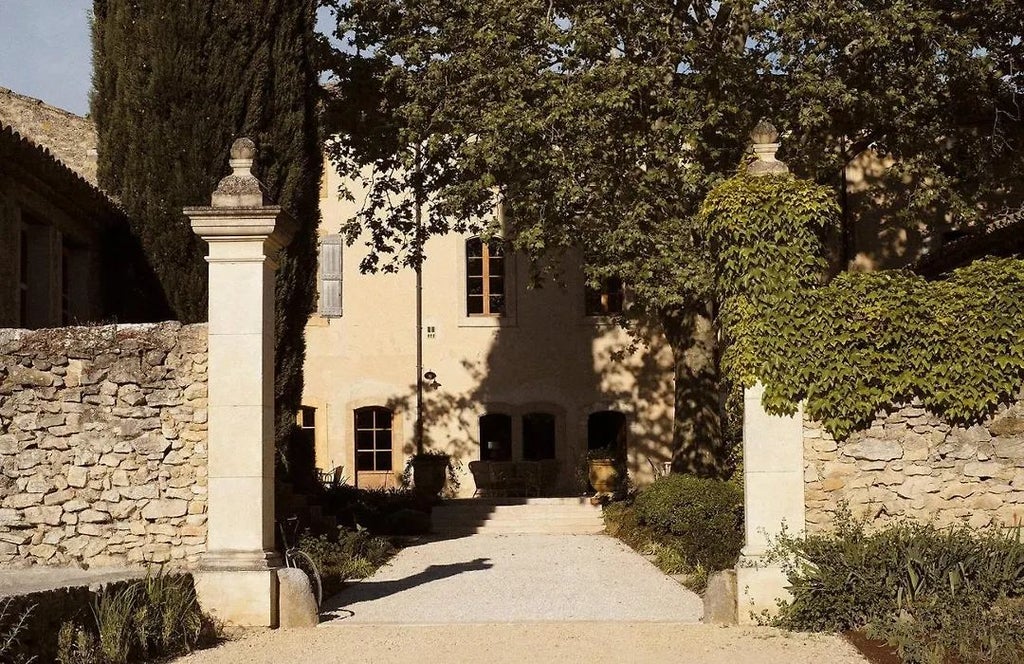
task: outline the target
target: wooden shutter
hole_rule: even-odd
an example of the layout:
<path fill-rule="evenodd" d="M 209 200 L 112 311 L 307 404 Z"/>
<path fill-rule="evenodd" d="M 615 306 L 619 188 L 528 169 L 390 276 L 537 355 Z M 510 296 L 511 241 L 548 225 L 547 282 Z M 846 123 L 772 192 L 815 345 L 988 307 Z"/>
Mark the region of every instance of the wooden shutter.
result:
<path fill-rule="evenodd" d="M 342 316 L 342 257 L 344 242 L 341 235 L 330 235 L 322 238 L 321 242 L 319 263 L 320 269 L 320 294 L 319 311 L 322 316 Z"/>

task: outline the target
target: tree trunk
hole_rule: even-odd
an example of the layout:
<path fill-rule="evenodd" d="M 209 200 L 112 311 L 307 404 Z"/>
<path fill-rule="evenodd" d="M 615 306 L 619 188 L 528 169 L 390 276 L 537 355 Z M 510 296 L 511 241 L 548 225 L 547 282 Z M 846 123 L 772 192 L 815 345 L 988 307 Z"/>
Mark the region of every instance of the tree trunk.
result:
<path fill-rule="evenodd" d="M 724 477 L 729 471 L 729 451 L 722 432 L 722 400 L 721 395 L 716 332 L 705 304 L 699 304 L 678 310 L 662 312 L 661 320 L 675 357 L 675 398 L 672 455 L 672 468 L 674 472 L 683 472 L 705 477 Z"/>

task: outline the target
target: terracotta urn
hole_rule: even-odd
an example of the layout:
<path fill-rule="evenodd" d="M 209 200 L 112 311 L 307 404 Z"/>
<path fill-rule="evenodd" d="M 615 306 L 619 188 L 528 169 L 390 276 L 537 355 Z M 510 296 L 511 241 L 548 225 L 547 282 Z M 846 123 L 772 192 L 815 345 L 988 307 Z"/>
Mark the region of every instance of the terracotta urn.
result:
<path fill-rule="evenodd" d="M 589 474 L 589 482 L 596 492 L 601 493 L 613 493 L 618 489 L 620 478 L 619 471 L 616 462 L 612 459 L 596 458 L 588 460 Z"/>

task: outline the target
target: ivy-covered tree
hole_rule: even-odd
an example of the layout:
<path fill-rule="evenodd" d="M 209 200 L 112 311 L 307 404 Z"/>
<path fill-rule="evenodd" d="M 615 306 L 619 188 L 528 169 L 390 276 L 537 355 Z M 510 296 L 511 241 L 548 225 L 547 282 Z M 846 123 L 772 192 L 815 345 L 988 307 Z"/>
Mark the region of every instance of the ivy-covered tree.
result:
<path fill-rule="evenodd" d="M 259 147 L 257 174 L 270 196 L 300 221 L 300 230 L 283 257 L 277 280 L 278 313 L 276 330 L 278 443 L 285 444 L 301 397 L 304 330 L 315 296 L 316 233 L 322 153 L 315 119 L 319 87 L 312 59 L 316 1 L 308 0 L 95 0 L 93 27 L 94 74 L 91 110 L 99 131 L 99 183 L 123 203 L 133 230 L 157 275 L 175 317 L 187 323 L 205 320 L 207 303 L 205 248 L 180 210 L 185 206 L 209 204 L 210 193 L 226 172 L 229 145 L 239 136 L 251 136 Z"/>
<path fill-rule="evenodd" d="M 540 262 L 571 248 L 582 249 L 588 279 L 619 275 L 630 285 L 634 315 L 658 318 L 676 355 L 676 469 L 712 474 L 722 469 L 720 394 L 714 318 L 716 298 L 706 241 L 695 218 L 708 189 L 736 171 L 746 149 L 747 133 L 760 117 L 770 116 L 787 132 L 793 170 L 832 183 L 854 150 L 875 147 L 942 179 L 919 179 L 916 202 L 945 196 L 957 215 L 996 190 L 997 170 L 1020 160 L 1021 151 L 1003 150 L 1001 158 L 965 162 L 956 155 L 1000 151 L 993 141 L 1019 146 L 1022 122 L 1012 102 L 1020 83 L 1020 20 L 1008 0 L 976 13 L 967 3 L 958 15 L 947 0 L 812 1 L 812 14 L 804 14 L 807 3 L 790 0 L 713 0 L 633 2 L 618 0 L 337 0 L 337 37 L 345 46 L 334 53 L 341 113 L 331 157 L 343 174 L 362 180 L 372 193 L 349 230 L 370 229 L 372 238 L 364 269 L 388 269 L 421 261 L 412 202 L 427 199 L 425 232 L 443 233 L 479 225 L 499 197 L 506 204 L 505 239 Z M 997 129 L 960 131 L 957 100 L 965 80 Z M 931 136 L 923 136 L 915 123 L 927 117 Z M 983 178 L 971 172 L 979 166 L 989 171 Z"/>

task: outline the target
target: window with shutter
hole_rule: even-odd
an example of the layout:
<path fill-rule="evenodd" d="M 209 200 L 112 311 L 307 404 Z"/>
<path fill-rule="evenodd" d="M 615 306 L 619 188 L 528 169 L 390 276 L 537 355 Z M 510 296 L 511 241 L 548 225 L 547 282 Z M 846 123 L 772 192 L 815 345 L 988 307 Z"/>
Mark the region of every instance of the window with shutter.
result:
<path fill-rule="evenodd" d="M 319 262 L 320 272 L 320 294 L 319 311 L 322 316 L 342 316 L 342 260 L 344 241 L 341 235 L 330 235 L 322 238 L 321 242 Z"/>

